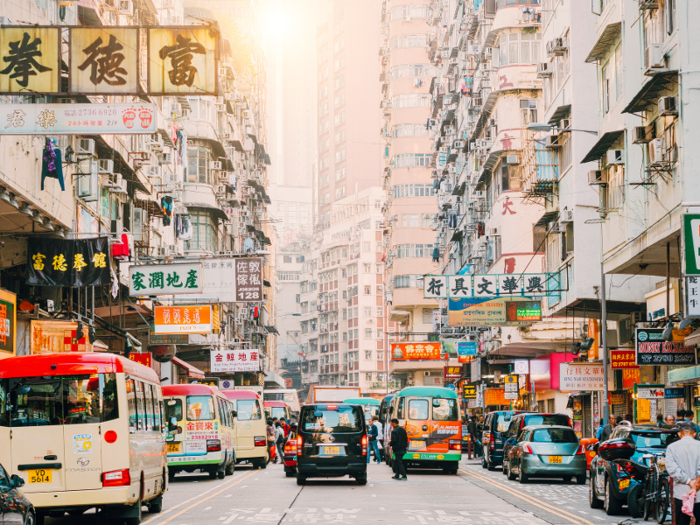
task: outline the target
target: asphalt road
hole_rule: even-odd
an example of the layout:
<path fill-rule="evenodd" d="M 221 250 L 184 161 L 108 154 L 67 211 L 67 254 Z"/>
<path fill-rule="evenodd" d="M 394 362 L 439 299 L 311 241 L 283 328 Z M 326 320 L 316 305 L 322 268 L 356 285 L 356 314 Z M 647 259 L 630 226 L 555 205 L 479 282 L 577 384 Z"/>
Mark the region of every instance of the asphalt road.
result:
<path fill-rule="evenodd" d="M 458 476 L 447 475 L 439 471 L 409 471 L 409 480 L 402 482 L 391 479 L 392 471 L 384 465 L 370 464 L 368 485 L 360 487 L 350 478 L 309 480 L 305 486 L 297 486 L 294 478 L 286 478 L 281 466 L 272 464 L 262 471 L 241 465 L 233 475 L 222 480 L 210 480 L 207 475 L 181 474 L 172 482 L 164 499 L 164 510 L 159 514 L 150 514 L 144 511 L 143 523 L 158 525 L 242 524 L 246 523 L 269 524 L 313 523 L 338 524 L 428 525 L 443 523 L 478 525 L 545 525 L 549 524 L 610 525 L 629 520 L 629 516 L 607 516 L 603 511 L 590 509 L 588 505 L 588 486 L 556 480 L 536 480 L 524 485 L 506 479 L 499 470 L 492 472 L 482 469 L 478 461 L 463 460 Z M 88 513 L 78 518 L 46 519 L 46 525 L 85 525 L 97 523 L 95 514 Z"/>

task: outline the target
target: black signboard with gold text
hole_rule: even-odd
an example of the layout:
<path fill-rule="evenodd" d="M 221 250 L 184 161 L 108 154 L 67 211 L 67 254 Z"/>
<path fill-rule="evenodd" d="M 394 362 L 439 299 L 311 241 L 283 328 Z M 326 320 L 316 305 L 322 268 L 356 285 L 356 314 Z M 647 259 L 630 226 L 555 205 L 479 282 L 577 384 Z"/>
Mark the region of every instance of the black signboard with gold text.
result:
<path fill-rule="evenodd" d="M 110 284 L 110 265 L 109 238 L 104 236 L 99 238 L 82 240 L 70 240 L 39 238 L 29 238 L 28 243 L 28 275 L 27 284 L 37 286 L 51 286 L 76 287 L 102 285 Z"/>

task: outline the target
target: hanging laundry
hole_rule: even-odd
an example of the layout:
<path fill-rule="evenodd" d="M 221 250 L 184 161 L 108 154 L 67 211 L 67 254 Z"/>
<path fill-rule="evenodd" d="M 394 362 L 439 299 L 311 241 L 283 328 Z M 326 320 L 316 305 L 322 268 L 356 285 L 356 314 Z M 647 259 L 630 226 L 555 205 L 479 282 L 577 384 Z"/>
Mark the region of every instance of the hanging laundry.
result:
<path fill-rule="evenodd" d="M 253 239 L 249 237 L 249 238 L 244 239 L 243 250 L 244 253 L 253 253 L 254 251 L 254 243 Z"/>
<path fill-rule="evenodd" d="M 126 233 L 122 233 L 121 237 L 119 242 L 114 242 L 111 247 L 112 257 L 116 259 L 123 260 L 128 259 L 131 252 L 131 248 L 130 244 L 129 237 Z"/>
<path fill-rule="evenodd" d="M 477 237 L 479 238 L 485 235 L 485 223 L 483 222 L 478 222 L 477 225 Z"/>
<path fill-rule="evenodd" d="M 436 190 L 439 188 L 440 184 L 440 179 L 436 178 L 433 181 L 433 189 Z"/>
<path fill-rule="evenodd" d="M 193 228 L 189 216 L 182 216 L 182 225 L 181 232 L 179 236 L 180 240 L 190 240 L 193 235 Z"/>
<path fill-rule="evenodd" d="M 439 262 L 440 258 L 440 253 L 438 248 L 436 247 L 433 249 L 432 262 Z"/>
<path fill-rule="evenodd" d="M 164 214 L 163 221 L 163 226 L 169 226 L 171 223 L 173 212 L 173 198 L 170 196 L 165 196 L 161 198 L 161 207 Z"/>
<path fill-rule="evenodd" d="M 62 157 L 61 150 L 53 146 L 51 139 L 46 138 L 45 144 L 45 148 L 43 152 L 42 169 L 41 186 L 41 190 L 44 191 L 44 181 L 47 177 L 57 179 L 59 182 L 62 191 L 65 191 L 65 185 L 62 168 Z"/>

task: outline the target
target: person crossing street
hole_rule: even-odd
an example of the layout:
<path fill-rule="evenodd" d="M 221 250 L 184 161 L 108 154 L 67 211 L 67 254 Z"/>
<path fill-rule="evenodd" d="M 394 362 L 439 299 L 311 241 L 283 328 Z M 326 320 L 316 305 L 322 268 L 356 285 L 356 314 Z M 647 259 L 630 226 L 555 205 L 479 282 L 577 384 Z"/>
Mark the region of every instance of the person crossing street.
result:
<path fill-rule="evenodd" d="M 377 425 L 378 421 L 378 417 L 374 416 L 372 420 L 372 424 L 368 431 L 368 436 L 370 448 L 373 453 L 375 457 L 375 461 L 379 464 L 381 463 L 381 458 L 378 444 L 379 434 L 379 430 Z M 367 455 L 367 463 L 369 463 L 371 454 L 369 452 Z"/>
<path fill-rule="evenodd" d="M 394 456 L 393 462 L 394 470 L 394 474 L 393 479 L 402 480 L 407 480 L 406 470 L 403 461 L 403 457 L 407 450 L 408 443 L 408 439 L 406 431 L 404 428 L 399 426 L 399 420 L 395 418 L 391 420 L 392 429 L 390 440 L 390 446 Z"/>

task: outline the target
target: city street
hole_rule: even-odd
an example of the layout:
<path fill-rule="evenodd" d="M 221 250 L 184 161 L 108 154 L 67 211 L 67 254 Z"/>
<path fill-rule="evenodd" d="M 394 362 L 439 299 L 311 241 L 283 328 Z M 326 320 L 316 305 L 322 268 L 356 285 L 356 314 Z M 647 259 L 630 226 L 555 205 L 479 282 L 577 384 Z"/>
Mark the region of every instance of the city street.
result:
<path fill-rule="evenodd" d="M 368 486 L 360 487 L 348 478 L 311 480 L 303 487 L 297 486 L 294 479 L 285 477 L 281 466 L 272 464 L 265 470 L 252 470 L 244 466 L 236 470 L 234 476 L 221 480 L 210 480 L 207 476 L 195 474 L 177 476 L 166 495 L 164 510 L 158 515 L 144 512 L 143 523 L 155 525 L 177 525 L 249 523 L 279 524 L 283 523 L 364 524 L 382 523 L 387 525 L 443 523 L 463 523 L 473 525 L 543 525 L 548 524 L 609 525 L 628 519 L 625 514 L 609 518 L 603 511 L 588 508 L 587 487 L 555 481 L 539 480 L 524 485 L 506 480 L 499 470 L 490 472 L 482 468 L 477 460 L 463 460 L 458 477 L 446 475 L 438 471 L 409 471 L 409 481 L 401 482 L 391 479 L 391 470 L 384 465 L 370 464 Z M 46 519 L 48 525 L 95 524 L 95 515 L 86 514 L 80 518 Z"/>

